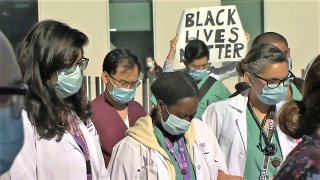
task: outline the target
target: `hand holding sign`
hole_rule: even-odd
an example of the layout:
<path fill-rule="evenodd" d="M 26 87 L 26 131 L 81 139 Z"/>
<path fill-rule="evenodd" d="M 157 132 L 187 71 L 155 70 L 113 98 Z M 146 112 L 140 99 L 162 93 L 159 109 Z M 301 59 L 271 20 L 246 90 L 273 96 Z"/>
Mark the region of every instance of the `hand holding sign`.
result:
<path fill-rule="evenodd" d="M 177 32 L 179 39 L 177 46 L 178 51 L 176 53 L 180 60 L 180 62 L 183 60 L 184 48 L 189 41 L 193 39 L 199 39 L 205 42 L 210 52 L 209 60 L 213 62 L 230 61 L 237 61 L 242 59 L 246 55 L 247 41 L 235 6 L 218 6 L 216 7 L 209 7 L 189 9 L 184 10 L 183 14 L 180 20 L 179 26 Z"/>

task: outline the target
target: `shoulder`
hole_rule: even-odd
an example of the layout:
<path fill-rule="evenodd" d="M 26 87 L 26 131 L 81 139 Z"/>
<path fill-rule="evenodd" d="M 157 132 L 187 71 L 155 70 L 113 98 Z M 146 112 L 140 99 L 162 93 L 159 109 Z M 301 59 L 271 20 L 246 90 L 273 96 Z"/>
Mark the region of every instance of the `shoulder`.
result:
<path fill-rule="evenodd" d="M 102 94 L 98 96 L 91 102 L 91 106 L 93 107 L 98 106 L 101 104 L 105 103 L 104 99 L 104 95 Z"/>
<path fill-rule="evenodd" d="M 229 92 L 228 88 L 220 81 L 216 80 L 217 81 L 213 84 L 212 88 L 223 90 L 228 91 Z"/>
<path fill-rule="evenodd" d="M 130 101 L 128 104 L 128 108 L 130 108 L 130 109 L 141 113 L 141 112 L 145 113 L 145 112 L 141 104 L 135 101 Z"/>
<path fill-rule="evenodd" d="M 22 112 L 22 119 L 24 132 L 25 136 L 31 135 L 32 136 L 36 135 L 36 131 L 34 126 L 32 124 L 30 120 L 26 111 L 24 109 Z"/>
<path fill-rule="evenodd" d="M 127 106 L 134 107 L 142 108 L 142 106 L 139 102 L 135 101 L 131 101 L 127 104 L 129 105 Z"/>
<path fill-rule="evenodd" d="M 113 150 L 116 156 L 117 161 L 118 160 L 121 159 L 124 161 L 128 161 L 128 159 L 133 158 L 139 156 L 139 158 L 141 154 L 148 149 L 148 148 L 138 141 L 130 136 L 126 136 L 125 138 L 120 141 L 114 146 Z"/>

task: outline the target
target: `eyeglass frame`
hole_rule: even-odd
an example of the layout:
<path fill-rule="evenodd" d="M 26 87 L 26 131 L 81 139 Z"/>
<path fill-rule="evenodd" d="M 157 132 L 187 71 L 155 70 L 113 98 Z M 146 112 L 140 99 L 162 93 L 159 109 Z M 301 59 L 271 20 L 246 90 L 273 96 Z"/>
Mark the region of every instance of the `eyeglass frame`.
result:
<path fill-rule="evenodd" d="M 18 86 L 10 86 L 12 87 L 6 86 L 0 86 L 0 95 L 26 95 L 27 91 L 28 91 L 28 87 L 27 84 L 22 84 Z"/>
<path fill-rule="evenodd" d="M 206 70 L 207 68 L 207 70 L 211 67 L 211 63 L 210 62 L 204 65 L 192 65 L 190 64 L 188 65 L 189 69 L 194 71 L 195 70 Z"/>
<path fill-rule="evenodd" d="M 294 74 L 289 71 L 289 73 L 287 77 L 287 78 L 281 80 L 277 79 L 276 81 L 279 81 L 277 82 L 277 86 L 273 87 L 269 87 L 270 81 L 274 81 L 276 80 L 268 80 L 259 76 L 255 74 L 252 74 L 254 77 L 262 80 L 266 82 L 268 84 L 264 84 L 258 80 L 259 83 L 264 86 L 266 85 L 269 89 L 274 89 L 278 87 L 279 87 L 279 86 L 282 82 L 282 84 L 287 87 L 291 85 L 292 84 L 295 77 Z M 285 85 L 285 81 L 289 80 L 292 79 L 291 82 L 289 81 L 290 83 L 287 85 Z M 276 83 L 272 83 L 270 84 L 274 84 Z"/>
<path fill-rule="evenodd" d="M 130 89 L 134 89 L 138 88 L 141 84 L 141 81 L 139 79 L 135 82 L 131 82 L 133 83 L 123 80 L 120 80 L 124 82 L 121 82 L 112 76 L 110 75 L 106 72 L 104 73 L 108 74 L 108 76 L 112 78 L 117 84 L 122 84 L 120 85 L 115 85 L 118 87 L 125 88 L 123 87 L 128 87 L 130 84 Z M 126 83 L 126 85 L 123 84 Z"/>
<path fill-rule="evenodd" d="M 21 116 L 21 112 L 23 108 L 24 104 L 24 97 L 27 93 L 28 92 L 28 88 L 27 84 L 22 84 L 18 86 L 11 86 L 13 87 L 5 86 L 0 86 L 0 96 L 12 95 L 14 95 L 9 98 L 12 98 L 12 105 L 9 107 L 12 108 L 12 113 L 13 117 L 17 118 Z"/>
<path fill-rule="evenodd" d="M 72 67 L 63 69 L 62 72 L 64 72 L 66 75 L 69 74 L 73 73 L 77 68 L 79 65 L 80 70 L 82 71 L 86 69 L 88 65 L 89 61 L 89 59 L 87 58 L 82 58 L 75 66 L 73 65 Z M 81 66 L 83 62 L 86 62 L 84 67 Z"/>

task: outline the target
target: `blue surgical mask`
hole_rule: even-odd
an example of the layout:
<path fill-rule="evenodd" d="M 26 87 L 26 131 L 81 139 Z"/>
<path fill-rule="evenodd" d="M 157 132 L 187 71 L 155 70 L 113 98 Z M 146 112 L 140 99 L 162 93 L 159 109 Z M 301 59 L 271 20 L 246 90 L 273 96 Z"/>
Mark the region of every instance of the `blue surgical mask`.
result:
<path fill-rule="evenodd" d="M 194 79 L 199 81 L 208 76 L 209 73 L 208 72 L 205 68 L 204 70 L 190 70 L 189 74 L 194 78 Z"/>
<path fill-rule="evenodd" d="M 264 86 L 261 92 L 257 94 L 258 98 L 265 104 L 271 105 L 275 105 L 279 103 L 284 100 L 287 94 L 288 88 L 288 86 L 284 86 L 282 82 L 277 88 L 271 89 L 267 87 L 267 85 Z"/>
<path fill-rule="evenodd" d="M 121 104 L 125 104 L 133 100 L 133 99 L 135 95 L 136 89 L 129 89 L 118 87 L 113 84 L 111 80 L 110 79 L 111 85 L 112 83 L 113 88 L 111 92 L 110 91 L 107 86 L 107 88 L 108 90 L 114 100 Z"/>
<path fill-rule="evenodd" d="M 188 121 L 180 118 L 172 114 L 167 110 L 167 111 L 169 115 L 168 119 L 164 122 L 162 118 L 162 116 L 160 116 L 162 122 L 162 126 L 166 132 L 167 132 L 172 135 L 179 135 L 184 133 L 189 129 L 191 122 Z"/>
<path fill-rule="evenodd" d="M 56 85 L 54 87 L 56 93 L 58 97 L 63 99 L 73 95 L 77 93 L 81 87 L 82 86 L 83 78 L 82 71 L 81 71 L 79 66 L 77 66 L 76 70 L 73 72 L 69 74 L 65 74 L 65 73 L 63 70 L 58 76 L 58 81 Z"/>
<path fill-rule="evenodd" d="M 7 171 L 11 166 L 16 156 L 20 150 L 23 144 L 24 137 L 22 120 L 21 116 L 17 117 L 13 116 L 12 108 L 8 107 L 6 108 L 0 108 L 0 174 L 1 174 Z"/>

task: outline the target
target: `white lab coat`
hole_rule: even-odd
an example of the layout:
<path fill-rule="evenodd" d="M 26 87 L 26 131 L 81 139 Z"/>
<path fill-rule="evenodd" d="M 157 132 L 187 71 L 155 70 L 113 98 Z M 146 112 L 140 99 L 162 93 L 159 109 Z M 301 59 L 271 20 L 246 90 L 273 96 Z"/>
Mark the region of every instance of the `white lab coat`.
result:
<path fill-rule="evenodd" d="M 228 172 L 232 175 L 243 176 L 245 166 L 246 162 L 247 138 L 247 127 L 246 110 L 248 99 L 249 89 L 236 96 L 213 104 L 209 105 L 202 117 L 203 121 L 209 125 L 216 136 L 220 145 L 222 151 L 226 159 L 226 163 L 228 168 Z M 284 159 L 288 154 L 295 146 L 296 144 L 293 139 L 287 136 L 277 127 L 279 141 L 281 148 L 282 154 Z"/>
<path fill-rule="evenodd" d="M 123 140 L 118 143 L 113 149 L 112 156 L 108 166 L 108 170 L 110 173 L 111 180 L 125 179 L 156 180 L 167 180 L 171 179 L 170 173 L 167 165 L 168 161 L 168 157 L 164 157 L 159 151 L 148 147 L 130 136 L 126 136 Z M 194 167 L 195 173 L 197 179 L 209 180 L 211 179 L 215 180 L 217 177 L 218 169 L 227 173 L 226 166 L 224 160 L 223 155 L 216 139 L 207 125 L 198 120 L 194 120 L 195 130 L 196 130 L 195 143 L 190 147 L 191 151 L 189 151 L 190 158 Z M 145 131 L 143 128 L 140 132 Z"/>
<path fill-rule="evenodd" d="M 17 156 L 9 172 L 4 175 L 0 179 L 8 179 L 21 180 L 19 179 L 33 180 L 37 179 L 42 180 L 87 180 L 86 171 L 86 165 L 84 157 L 81 150 L 70 133 L 66 132 L 60 142 L 57 142 L 55 138 L 50 140 L 40 139 L 34 127 L 30 122 L 25 111 L 23 111 L 22 115 L 25 134 L 24 144 L 21 150 Z M 106 179 L 110 178 L 105 167 L 98 136 L 92 122 L 88 128 L 81 122 L 80 125 L 81 132 L 82 132 L 88 146 L 90 155 L 92 176 L 94 180 Z"/>

